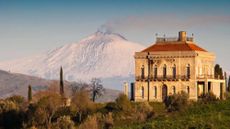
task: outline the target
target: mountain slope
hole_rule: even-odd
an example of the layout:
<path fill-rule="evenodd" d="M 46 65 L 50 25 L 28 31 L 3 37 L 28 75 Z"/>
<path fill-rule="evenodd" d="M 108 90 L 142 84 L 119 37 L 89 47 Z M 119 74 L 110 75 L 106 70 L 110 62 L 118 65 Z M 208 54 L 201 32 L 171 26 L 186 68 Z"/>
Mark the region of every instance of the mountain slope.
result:
<path fill-rule="evenodd" d="M 11 73 L 4 71 L 0 70 L 0 98 L 3 98 L 8 97 L 14 95 L 20 95 L 25 97 L 25 98 L 27 97 L 28 85 L 31 85 L 32 87 L 33 93 L 35 93 L 38 91 L 42 90 L 46 90 L 48 86 L 54 84 L 54 80 L 48 80 L 36 77 L 20 74 L 15 73 Z M 105 89 L 105 94 L 95 100 L 98 102 L 107 102 L 114 101 L 118 96 L 121 92 L 117 90 Z M 69 90 L 64 92 L 69 93 L 71 93 L 71 88 L 69 88 L 69 84 L 70 86 L 71 82 L 66 82 L 65 80 L 65 90 Z"/>
<path fill-rule="evenodd" d="M 44 89 L 51 83 L 51 81 L 36 77 L 30 76 L 25 75 L 21 74 L 10 73 L 5 71 L 0 70 L 0 98 L 4 97 L 8 97 L 14 94 L 19 95 L 26 96 L 27 94 L 27 89 L 29 84 L 33 86 L 33 90 L 36 91 Z"/>
<path fill-rule="evenodd" d="M 134 74 L 134 53 L 143 49 L 143 46 L 126 40 L 125 38 L 118 34 L 97 31 L 97 32 L 90 36 L 82 40 L 77 43 L 68 44 L 58 48 L 39 55 L 34 56 L 22 59 L 4 62 L 0 62 L 0 69 L 9 70 L 13 72 L 21 73 L 41 77 L 48 79 L 57 79 L 59 76 L 59 72 L 60 66 L 63 66 L 65 79 L 71 81 L 75 80 L 79 80 L 87 81 L 94 77 L 102 78 L 102 79 L 114 77 L 128 77 Z"/>

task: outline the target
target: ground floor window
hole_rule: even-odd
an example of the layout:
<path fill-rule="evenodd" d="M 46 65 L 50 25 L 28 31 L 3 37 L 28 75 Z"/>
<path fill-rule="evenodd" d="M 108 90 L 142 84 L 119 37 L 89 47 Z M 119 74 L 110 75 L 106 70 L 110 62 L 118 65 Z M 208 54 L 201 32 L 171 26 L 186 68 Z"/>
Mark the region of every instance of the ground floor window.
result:
<path fill-rule="evenodd" d="M 142 98 L 144 98 L 144 87 L 142 87 L 141 92 Z"/>
<path fill-rule="evenodd" d="M 173 94 L 176 94 L 176 88 L 177 87 L 173 86 Z"/>
<path fill-rule="evenodd" d="M 158 87 L 154 86 L 154 97 L 157 98 L 157 88 Z"/>
<path fill-rule="evenodd" d="M 189 86 L 187 86 L 187 90 L 188 96 L 190 94 L 190 90 Z"/>

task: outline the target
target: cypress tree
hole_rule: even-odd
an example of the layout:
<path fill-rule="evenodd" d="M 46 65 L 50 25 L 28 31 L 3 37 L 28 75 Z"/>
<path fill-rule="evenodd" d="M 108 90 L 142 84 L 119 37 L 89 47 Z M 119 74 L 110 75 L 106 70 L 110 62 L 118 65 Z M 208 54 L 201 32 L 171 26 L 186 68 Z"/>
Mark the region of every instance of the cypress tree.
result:
<path fill-rule="evenodd" d="M 60 71 L 60 92 L 61 96 L 64 96 L 64 88 L 63 75 L 63 70 L 61 66 Z"/>
<path fill-rule="evenodd" d="M 230 75 L 228 78 L 228 91 L 230 91 Z"/>
<path fill-rule="evenodd" d="M 32 88 L 30 84 L 28 87 L 28 102 L 31 102 L 32 100 Z"/>
<path fill-rule="evenodd" d="M 218 64 L 216 64 L 214 70 L 214 74 L 215 78 L 219 78 L 218 77 L 220 74 L 220 65 Z"/>

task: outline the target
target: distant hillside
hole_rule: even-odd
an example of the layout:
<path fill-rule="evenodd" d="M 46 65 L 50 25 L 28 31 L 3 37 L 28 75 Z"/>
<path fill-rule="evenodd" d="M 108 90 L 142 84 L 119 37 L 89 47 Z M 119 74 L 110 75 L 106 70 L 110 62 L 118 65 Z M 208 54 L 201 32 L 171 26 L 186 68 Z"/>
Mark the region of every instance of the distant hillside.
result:
<path fill-rule="evenodd" d="M 29 84 L 32 85 L 32 89 L 34 93 L 40 90 L 44 90 L 48 88 L 46 87 L 55 81 L 51 80 L 48 80 L 32 76 L 24 75 L 25 74 L 12 73 L 0 70 L 0 98 L 3 98 L 8 97 L 12 95 L 21 95 L 25 97 L 27 97 L 27 89 Z M 120 92 L 120 91 L 108 89 L 106 89 L 104 96 L 100 97 L 97 101 L 99 102 L 103 102 L 114 101 Z"/>

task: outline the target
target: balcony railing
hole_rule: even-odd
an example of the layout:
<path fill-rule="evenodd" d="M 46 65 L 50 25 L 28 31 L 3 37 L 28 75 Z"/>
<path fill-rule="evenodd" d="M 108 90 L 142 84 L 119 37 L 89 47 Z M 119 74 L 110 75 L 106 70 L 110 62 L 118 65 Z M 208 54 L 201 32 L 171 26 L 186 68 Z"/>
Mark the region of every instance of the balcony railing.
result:
<path fill-rule="evenodd" d="M 179 38 L 177 37 L 157 37 L 156 40 L 158 42 L 174 42 L 179 41 Z M 186 41 L 193 41 L 193 37 L 186 37 Z"/>
<path fill-rule="evenodd" d="M 150 77 L 146 76 L 136 76 L 136 80 L 148 81 L 147 80 L 149 79 L 151 81 L 178 81 L 180 79 L 186 81 L 190 79 L 190 76 L 185 75 L 181 75 L 171 76 L 173 75 L 169 76 L 171 75 L 167 76 L 161 76 L 163 75 L 159 76 L 148 76 Z"/>
<path fill-rule="evenodd" d="M 200 75 L 196 75 L 198 76 L 195 78 L 200 79 L 217 79 L 219 78 L 215 78 L 214 75 L 209 75 L 204 74 Z"/>

